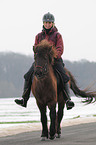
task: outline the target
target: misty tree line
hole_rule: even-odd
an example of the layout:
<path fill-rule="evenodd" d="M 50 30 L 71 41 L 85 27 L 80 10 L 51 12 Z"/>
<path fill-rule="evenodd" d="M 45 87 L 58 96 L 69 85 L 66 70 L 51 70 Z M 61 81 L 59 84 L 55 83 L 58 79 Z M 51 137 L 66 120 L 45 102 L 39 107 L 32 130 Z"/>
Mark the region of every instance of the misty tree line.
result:
<path fill-rule="evenodd" d="M 15 53 L 0 53 L 0 98 L 14 97 L 18 97 L 22 95 L 24 79 L 23 77 L 24 75 L 28 70 L 33 62 L 34 61 L 32 56 L 27 56 Z M 63 62 L 65 63 L 65 67 L 72 73 L 76 80 L 79 87 L 83 89 L 92 84 L 93 83 L 95 83 L 94 88 L 92 88 L 96 90 L 96 63 L 94 62 L 90 62 L 86 60 L 76 61 L 73 62 L 66 60 Z"/>

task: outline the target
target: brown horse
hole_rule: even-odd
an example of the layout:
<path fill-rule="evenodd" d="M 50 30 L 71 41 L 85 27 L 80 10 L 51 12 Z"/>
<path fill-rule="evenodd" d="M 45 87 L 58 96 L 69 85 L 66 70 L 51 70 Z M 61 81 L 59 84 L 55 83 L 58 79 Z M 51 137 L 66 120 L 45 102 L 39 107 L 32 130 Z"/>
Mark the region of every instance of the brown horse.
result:
<path fill-rule="evenodd" d="M 46 40 L 42 40 L 41 43 L 34 47 L 34 56 L 35 60 L 34 73 L 34 77 L 32 85 L 32 92 L 36 99 L 37 104 L 41 114 L 42 132 L 41 138 L 42 136 L 43 140 L 45 137 L 52 139 L 54 139 L 54 138 L 57 132 L 57 137 L 60 137 L 61 131 L 60 124 L 63 116 L 63 112 L 65 104 L 64 98 L 62 97 L 63 95 L 60 85 L 60 83 L 58 80 L 57 82 L 58 74 L 56 78 L 56 76 L 54 73 L 53 68 L 52 66 L 57 55 L 57 52 L 55 48 L 51 46 L 51 44 Z M 91 103 L 94 97 L 95 99 L 96 97 L 96 92 L 88 92 L 88 90 L 80 90 L 76 84 L 75 80 L 71 73 L 66 69 L 66 73 L 69 75 L 70 79 L 70 87 L 73 91 L 76 96 L 80 96 L 86 99 L 86 102 Z M 50 125 L 49 134 L 48 132 L 47 117 L 46 113 L 47 105 L 50 111 Z M 56 114 L 56 103 L 58 103 L 58 111 Z M 95 100 L 96 102 L 96 99 Z"/>

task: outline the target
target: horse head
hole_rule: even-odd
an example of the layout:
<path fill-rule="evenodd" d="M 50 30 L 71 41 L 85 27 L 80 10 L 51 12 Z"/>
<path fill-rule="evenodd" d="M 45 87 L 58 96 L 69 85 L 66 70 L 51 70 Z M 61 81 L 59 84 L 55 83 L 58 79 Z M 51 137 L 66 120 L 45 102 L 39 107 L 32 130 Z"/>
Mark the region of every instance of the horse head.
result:
<path fill-rule="evenodd" d="M 47 40 L 42 40 L 37 46 L 33 47 L 34 55 L 35 63 L 35 67 L 34 69 L 35 75 L 38 79 L 43 78 L 44 78 L 45 75 L 49 72 L 49 68 L 48 66 L 53 64 L 54 63 L 54 59 L 57 57 L 57 53 L 56 48 L 51 45 Z"/>

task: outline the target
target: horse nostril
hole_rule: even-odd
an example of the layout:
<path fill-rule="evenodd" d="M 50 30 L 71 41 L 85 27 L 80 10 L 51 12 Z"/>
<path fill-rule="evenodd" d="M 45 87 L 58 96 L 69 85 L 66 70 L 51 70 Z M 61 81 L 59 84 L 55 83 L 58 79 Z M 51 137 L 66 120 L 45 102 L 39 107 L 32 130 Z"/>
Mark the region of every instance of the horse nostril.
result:
<path fill-rule="evenodd" d="M 40 71 L 39 75 L 42 75 L 42 72 Z"/>
<path fill-rule="evenodd" d="M 41 75 L 42 77 L 42 73 L 43 74 L 41 70 L 36 70 L 35 73 L 35 75 L 40 77 Z"/>

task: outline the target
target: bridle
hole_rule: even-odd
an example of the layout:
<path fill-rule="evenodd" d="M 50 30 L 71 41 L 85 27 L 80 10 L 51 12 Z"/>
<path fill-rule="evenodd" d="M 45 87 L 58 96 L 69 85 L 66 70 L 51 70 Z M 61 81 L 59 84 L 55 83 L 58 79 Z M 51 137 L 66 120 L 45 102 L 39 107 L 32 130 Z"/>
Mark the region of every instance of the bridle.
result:
<path fill-rule="evenodd" d="M 35 76 L 39 79 L 43 78 L 47 75 L 49 71 L 48 67 L 48 63 L 44 63 L 46 64 L 44 66 L 38 65 L 35 64 L 35 71 L 34 69 L 35 73 Z"/>

